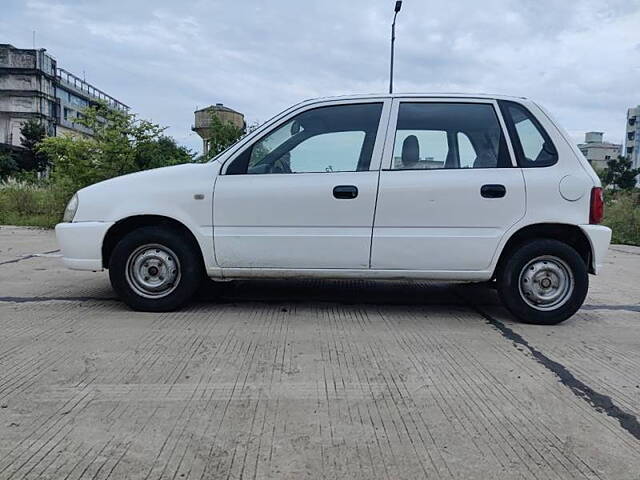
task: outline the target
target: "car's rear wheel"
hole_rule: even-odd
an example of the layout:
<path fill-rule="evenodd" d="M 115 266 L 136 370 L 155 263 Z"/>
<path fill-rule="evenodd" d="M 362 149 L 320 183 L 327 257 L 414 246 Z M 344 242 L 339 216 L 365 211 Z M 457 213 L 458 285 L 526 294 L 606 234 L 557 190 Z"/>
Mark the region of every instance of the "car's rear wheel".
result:
<path fill-rule="evenodd" d="M 527 323 L 550 325 L 560 323 L 573 315 L 582 306 L 588 290 L 588 273 L 586 263 L 574 248 L 560 241 L 549 239 L 537 239 L 525 243 L 512 252 L 498 273 L 497 280 L 499 296 L 506 307 L 515 317 Z"/>
<path fill-rule="evenodd" d="M 174 310 L 185 304 L 197 291 L 203 276 L 202 260 L 194 242 L 183 233 L 167 228 L 148 226 L 137 229 L 129 233 L 118 242 L 111 255 L 109 265 L 109 274 L 112 286 L 126 304 L 136 310 L 157 312 Z"/>

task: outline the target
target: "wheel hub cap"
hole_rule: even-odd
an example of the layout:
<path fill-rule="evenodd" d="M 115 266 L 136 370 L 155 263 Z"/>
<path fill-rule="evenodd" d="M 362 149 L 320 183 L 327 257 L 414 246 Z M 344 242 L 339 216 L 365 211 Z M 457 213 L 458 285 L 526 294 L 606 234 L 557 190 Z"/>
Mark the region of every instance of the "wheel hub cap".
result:
<path fill-rule="evenodd" d="M 527 263 L 520 274 L 519 285 L 521 296 L 528 305 L 538 310 L 552 310 L 558 308 L 567 302 L 573 292 L 574 282 L 572 273 L 568 265 L 562 259 L 552 256 L 543 256 L 534 259 Z"/>
<path fill-rule="evenodd" d="M 140 295 L 149 298 L 161 298 L 171 293 L 176 287 L 180 279 L 180 265 L 176 255 L 167 247 L 153 244 L 139 247 L 128 258 L 126 271 L 128 284 Z"/>

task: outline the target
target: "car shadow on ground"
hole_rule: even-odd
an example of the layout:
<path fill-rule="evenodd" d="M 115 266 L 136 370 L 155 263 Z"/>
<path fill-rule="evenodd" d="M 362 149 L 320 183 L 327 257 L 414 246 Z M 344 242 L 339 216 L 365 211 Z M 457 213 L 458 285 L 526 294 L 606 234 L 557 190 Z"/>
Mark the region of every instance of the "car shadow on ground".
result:
<path fill-rule="evenodd" d="M 206 281 L 193 302 L 202 304 L 210 302 L 227 303 L 259 302 L 266 303 L 304 303 L 313 302 L 334 303 L 344 305 L 352 304 L 461 306 L 478 305 L 496 305 L 500 303 L 495 289 L 488 283 L 476 284 L 458 284 L 434 282 L 412 282 L 357 280 L 260 280 L 222 282 Z"/>

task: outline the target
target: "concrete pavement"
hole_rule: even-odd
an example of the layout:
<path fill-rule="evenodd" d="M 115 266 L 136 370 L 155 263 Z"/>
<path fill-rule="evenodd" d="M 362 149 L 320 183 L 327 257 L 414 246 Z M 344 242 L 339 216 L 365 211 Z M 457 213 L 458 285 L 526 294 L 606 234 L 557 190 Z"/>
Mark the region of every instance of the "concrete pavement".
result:
<path fill-rule="evenodd" d="M 594 278 L 585 307 L 569 321 L 551 328 L 515 323 L 497 302 L 495 292 L 484 287 L 425 283 L 285 281 L 234 282 L 223 285 L 218 301 L 204 296 L 180 312 L 162 314 L 134 313 L 114 298 L 105 273 L 71 272 L 60 266 L 53 232 L 0 226 L 0 479 L 42 478 L 141 479 L 289 478 L 598 479 L 640 479 L 640 248 L 612 246 L 603 275 Z"/>

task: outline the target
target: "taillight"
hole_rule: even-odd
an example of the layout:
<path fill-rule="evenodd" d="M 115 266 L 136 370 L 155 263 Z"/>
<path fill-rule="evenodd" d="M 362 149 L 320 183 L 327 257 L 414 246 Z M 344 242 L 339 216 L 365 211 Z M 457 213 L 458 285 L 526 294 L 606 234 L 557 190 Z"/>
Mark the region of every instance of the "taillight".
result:
<path fill-rule="evenodd" d="M 604 208 L 603 191 L 601 187 L 593 187 L 591 193 L 590 207 L 590 211 L 589 220 L 590 224 L 598 224 L 602 221 L 604 214 Z"/>

